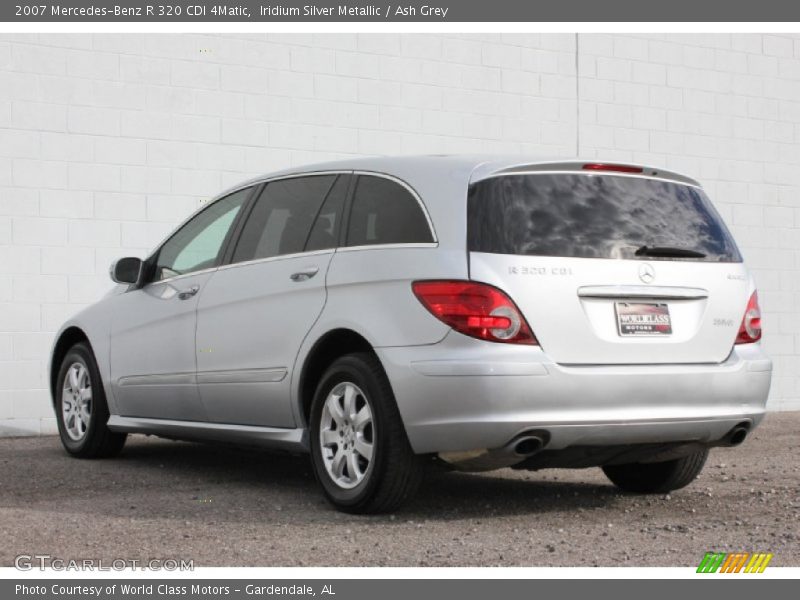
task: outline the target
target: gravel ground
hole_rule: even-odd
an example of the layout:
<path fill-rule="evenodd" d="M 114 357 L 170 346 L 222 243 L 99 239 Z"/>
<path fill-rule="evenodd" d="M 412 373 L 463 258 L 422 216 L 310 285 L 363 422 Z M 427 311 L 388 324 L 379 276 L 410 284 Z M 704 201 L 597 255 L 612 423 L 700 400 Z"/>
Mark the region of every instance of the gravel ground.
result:
<path fill-rule="evenodd" d="M 82 462 L 65 456 L 56 437 L 0 439 L 0 565 L 11 565 L 16 554 L 48 554 L 62 558 L 194 559 L 196 566 L 472 566 L 483 565 L 570 566 L 695 566 L 706 551 L 773 551 L 773 566 L 800 566 L 800 412 L 772 414 L 741 448 L 713 450 L 703 473 L 693 485 L 672 494 L 646 497 L 616 493 L 599 469 L 518 472 L 507 469 L 486 474 L 430 473 L 419 496 L 401 512 L 387 516 L 356 517 L 335 512 L 322 499 L 305 458 L 132 436 L 119 459 Z"/>

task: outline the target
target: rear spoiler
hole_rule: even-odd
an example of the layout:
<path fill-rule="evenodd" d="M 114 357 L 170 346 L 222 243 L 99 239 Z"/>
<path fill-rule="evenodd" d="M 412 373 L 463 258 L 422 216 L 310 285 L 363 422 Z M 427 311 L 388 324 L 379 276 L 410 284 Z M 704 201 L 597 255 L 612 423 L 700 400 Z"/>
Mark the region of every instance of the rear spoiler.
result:
<path fill-rule="evenodd" d="M 510 175 L 545 173 L 580 173 L 584 174 L 602 172 L 630 176 L 643 177 L 668 181 L 696 187 L 701 187 L 700 183 L 694 179 L 679 173 L 660 168 L 640 165 L 620 164 L 616 162 L 609 162 L 593 160 L 571 160 L 569 161 L 560 161 L 516 164 L 512 165 L 487 162 L 480 165 L 473 171 L 470 181 L 472 183 L 495 177 Z"/>

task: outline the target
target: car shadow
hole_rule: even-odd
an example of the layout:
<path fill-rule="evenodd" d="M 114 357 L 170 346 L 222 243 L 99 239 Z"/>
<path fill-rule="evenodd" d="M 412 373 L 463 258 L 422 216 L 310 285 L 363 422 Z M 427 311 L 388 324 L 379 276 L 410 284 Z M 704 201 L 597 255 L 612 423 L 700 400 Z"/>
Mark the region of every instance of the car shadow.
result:
<path fill-rule="evenodd" d="M 65 510 L 80 510 L 80 506 L 92 506 L 92 511 L 114 516 L 135 516 L 138 508 L 145 510 L 148 518 L 191 518 L 198 515 L 223 521 L 247 521 L 263 510 L 284 521 L 327 522 L 333 517 L 340 522 L 413 520 L 441 521 L 471 518 L 487 519 L 516 514 L 532 514 L 603 507 L 621 499 L 620 493 L 610 485 L 549 479 L 551 472 L 519 472 L 508 469 L 484 473 L 464 473 L 429 467 L 418 494 L 393 515 L 358 516 L 338 513 L 324 499 L 314 477 L 308 457 L 250 448 L 132 436 L 121 455 L 112 459 L 85 461 L 71 459 L 62 451 L 58 438 L 28 455 L 35 480 L 49 480 L 57 488 L 58 502 Z M 25 482 L 14 480 L 0 494 L 1 505 L 8 507 L 14 498 L 26 499 L 19 507 L 39 504 L 35 494 L 25 492 Z M 80 500 L 88 495 L 108 500 L 87 505 Z M 41 497 L 40 509 L 47 510 L 50 493 Z M 57 470 L 62 478 L 51 476 L 50 470 Z M 81 472 L 81 478 L 73 477 L 71 471 Z M 75 496 L 75 502 L 63 500 Z"/>

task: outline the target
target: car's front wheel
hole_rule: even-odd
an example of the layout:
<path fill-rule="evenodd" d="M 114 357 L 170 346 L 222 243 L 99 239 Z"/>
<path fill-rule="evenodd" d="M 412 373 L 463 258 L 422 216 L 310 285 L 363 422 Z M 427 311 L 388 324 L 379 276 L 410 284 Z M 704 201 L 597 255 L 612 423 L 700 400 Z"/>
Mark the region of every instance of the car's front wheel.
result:
<path fill-rule="evenodd" d="M 120 452 L 126 440 L 126 434 L 111 431 L 107 426 L 109 412 L 101 379 L 92 351 L 86 343 L 78 343 L 69 350 L 63 360 L 58 375 L 56 386 L 56 410 L 59 433 L 63 446 L 71 455 L 81 458 L 98 458 L 114 456 Z"/>
<path fill-rule="evenodd" d="M 636 463 L 604 466 L 603 470 L 606 475 L 616 486 L 625 491 L 637 493 L 664 493 L 685 487 L 693 481 L 700 473 L 706 461 L 708 454 L 708 448 L 683 457 L 663 462 L 647 463 Z"/>
<path fill-rule="evenodd" d="M 420 482 L 423 468 L 421 458 L 414 454 L 409 444 L 390 385 L 377 358 L 370 353 L 355 353 L 338 358 L 324 374 L 317 388 L 312 405 L 310 419 L 311 438 L 310 445 L 315 474 L 328 500 L 339 510 L 354 513 L 371 513 L 392 511 L 397 508 L 415 492 Z"/>

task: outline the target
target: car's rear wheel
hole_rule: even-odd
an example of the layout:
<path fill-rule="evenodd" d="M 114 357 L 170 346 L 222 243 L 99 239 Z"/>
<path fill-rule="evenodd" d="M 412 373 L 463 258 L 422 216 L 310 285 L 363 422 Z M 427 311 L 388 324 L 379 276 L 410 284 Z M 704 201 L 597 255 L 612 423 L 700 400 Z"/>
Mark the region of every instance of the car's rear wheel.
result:
<path fill-rule="evenodd" d="M 697 477 L 703 468 L 708 455 L 708 450 L 704 449 L 684 457 L 668 461 L 652 463 L 636 463 L 617 465 L 607 465 L 602 467 L 605 474 L 616 486 L 625 491 L 637 493 L 664 493 L 685 487 Z"/>
<path fill-rule="evenodd" d="M 78 343 L 68 351 L 61 364 L 56 384 L 56 410 L 59 433 L 63 446 L 71 455 L 81 458 L 97 458 L 114 456 L 120 452 L 126 440 L 126 434 L 113 432 L 107 426 L 109 412 L 102 383 L 96 363 L 91 350 L 87 343 Z"/>
<path fill-rule="evenodd" d="M 338 358 L 327 370 L 320 381 L 313 400 L 310 417 L 311 433 L 310 445 L 315 474 L 328 500 L 339 510 L 354 513 L 371 513 L 392 511 L 397 508 L 415 492 L 420 482 L 423 468 L 421 458 L 414 454 L 409 444 L 388 379 L 376 357 L 369 353 L 355 353 Z"/>

